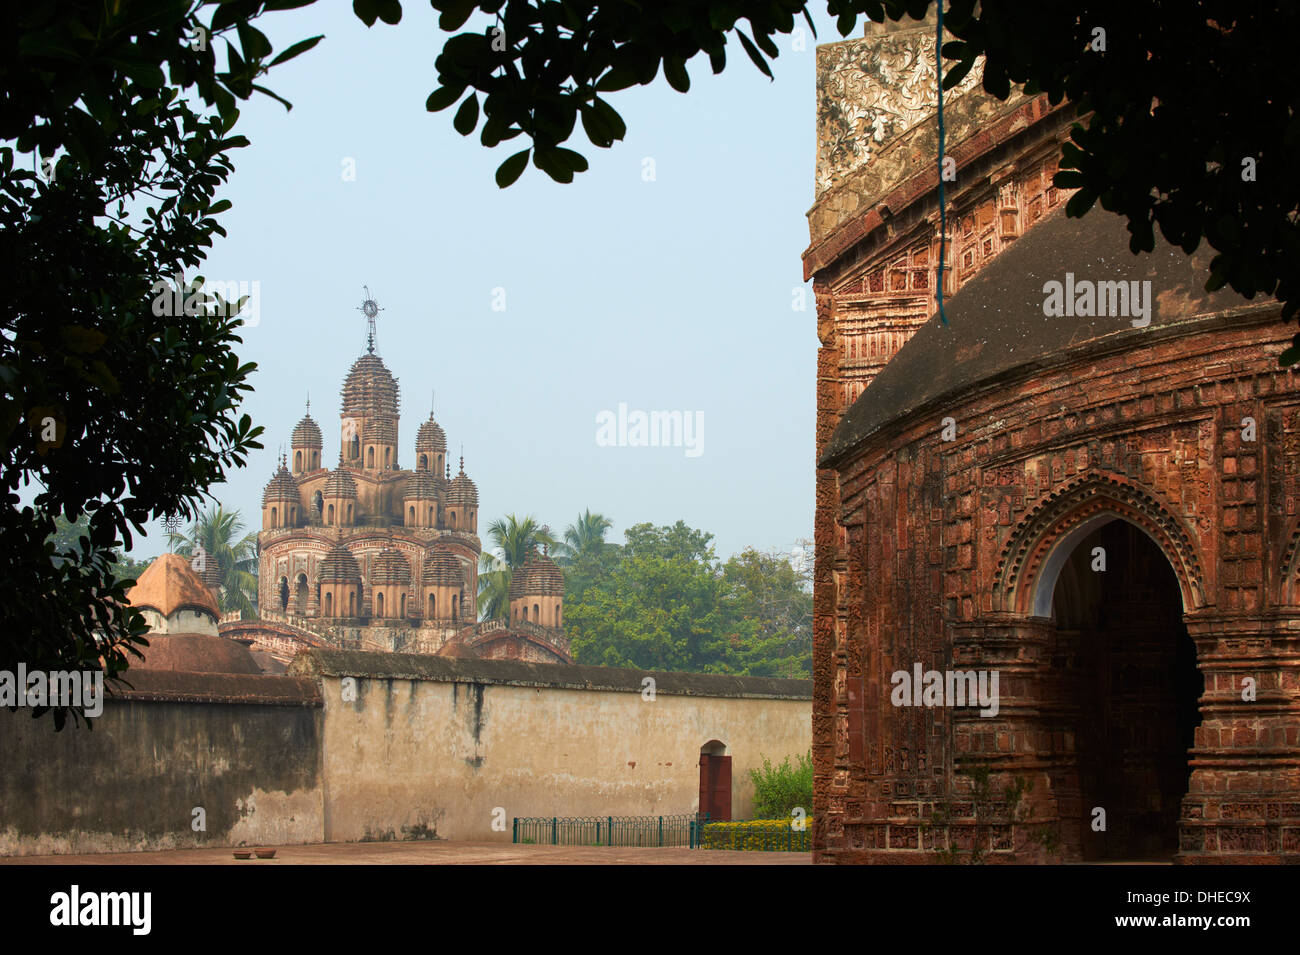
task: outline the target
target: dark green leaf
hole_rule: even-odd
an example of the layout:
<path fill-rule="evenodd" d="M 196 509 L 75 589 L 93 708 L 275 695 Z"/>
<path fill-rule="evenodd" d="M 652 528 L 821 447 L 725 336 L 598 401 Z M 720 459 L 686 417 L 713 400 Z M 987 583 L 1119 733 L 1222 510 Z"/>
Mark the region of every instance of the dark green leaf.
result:
<path fill-rule="evenodd" d="M 464 101 L 454 116 L 453 123 L 454 128 L 462 135 L 468 135 L 473 132 L 477 124 L 479 113 L 479 107 L 477 96 L 472 93 Z"/>
<path fill-rule="evenodd" d="M 302 40 L 292 45 L 284 51 L 273 58 L 269 65 L 273 67 L 289 60 L 311 49 L 323 39 L 324 35 L 317 35 L 317 36 Z"/>
<path fill-rule="evenodd" d="M 525 149 L 509 157 L 496 170 L 495 179 L 498 186 L 503 189 L 513 184 L 520 176 L 526 167 L 530 150 Z"/>

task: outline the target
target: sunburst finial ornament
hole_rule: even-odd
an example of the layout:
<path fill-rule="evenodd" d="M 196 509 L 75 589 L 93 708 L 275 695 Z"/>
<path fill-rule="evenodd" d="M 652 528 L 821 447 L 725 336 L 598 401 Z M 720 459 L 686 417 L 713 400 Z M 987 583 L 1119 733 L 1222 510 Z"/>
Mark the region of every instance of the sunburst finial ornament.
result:
<path fill-rule="evenodd" d="M 368 326 L 367 343 L 367 352 L 373 355 L 376 330 L 376 319 L 379 312 L 383 310 L 372 297 L 367 286 L 363 286 L 364 298 L 359 309 L 367 319 Z"/>
<path fill-rule="evenodd" d="M 181 518 L 175 514 L 168 514 L 163 517 L 161 524 L 165 532 L 171 535 L 179 535 L 180 530 L 183 525 Z"/>

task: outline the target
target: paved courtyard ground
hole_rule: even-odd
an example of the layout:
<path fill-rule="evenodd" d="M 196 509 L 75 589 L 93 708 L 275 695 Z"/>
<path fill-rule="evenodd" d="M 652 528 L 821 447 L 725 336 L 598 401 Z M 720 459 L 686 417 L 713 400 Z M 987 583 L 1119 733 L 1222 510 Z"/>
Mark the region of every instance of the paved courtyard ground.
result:
<path fill-rule="evenodd" d="M 235 860 L 230 848 L 175 850 L 150 852 L 36 856 L 0 858 L 0 865 L 235 865 L 250 866 L 303 865 L 676 865 L 811 865 L 811 853 L 753 852 L 675 848 L 639 848 L 521 845 L 493 842 L 430 841 L 393 843 L 346 843 L 280 846 L 273 860 Z"/>

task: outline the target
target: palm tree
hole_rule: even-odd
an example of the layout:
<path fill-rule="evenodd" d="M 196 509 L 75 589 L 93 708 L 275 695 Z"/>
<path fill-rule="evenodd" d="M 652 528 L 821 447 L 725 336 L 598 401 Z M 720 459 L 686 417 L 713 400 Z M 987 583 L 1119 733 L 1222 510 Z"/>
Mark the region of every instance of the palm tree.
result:
<path fill-rule="evenodd" d="M 491 523 L 486 530 L 492 547 L 481 554 L 478 581 L 478 605 L 481 617 L 485 620 L 508 618 L 509 610 L 509 589 L 513 572 L 524 564 L 532 553 L 540 546 L 555 547 L 557 543 L 547 526 L 541 525 L 530 515 L 520 519 L 511 514 Z"/>
<path fill-rule="evenodd" d="M 558 545 L 557 561 L 564 566 L 577 563 L 585 558 L 598 559 L 610 544 L 604 538 L 613 525 L 613 521 L 603 515 L 591 512 L 587 508 L 577 519 L 575 523 L 569 525 L 564 532 L 564 542 Z"/>
<path fill-rule="evenodd" d="M 185 535 L 169 532 L 169 544 L 175 553 L 192 558 L 197 557 L 201 545 L 203 557 L 200 575 L 216 593 L 222 613 L 238 611 L 242 616 L 257 617 L 257 536 L 255 531 L 240 536 L 245 527 L 238 511 L 226 511 L 219 505 L 200 514 Z"/>

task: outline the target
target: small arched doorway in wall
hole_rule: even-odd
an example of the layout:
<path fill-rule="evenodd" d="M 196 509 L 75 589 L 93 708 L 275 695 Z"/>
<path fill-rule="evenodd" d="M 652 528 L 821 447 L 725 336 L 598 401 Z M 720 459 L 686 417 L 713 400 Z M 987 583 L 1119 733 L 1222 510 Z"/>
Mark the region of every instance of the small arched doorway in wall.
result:
<path fill-rule="evenodd" d="M 282 576 L 280 580 L 279 589 L 279 597 L 281 608 L 281 612 L 287 612 L 288 608 L 290 594 L 287 577 Z"/>
<path fill-rule="evenodd" d="M 726 745 L 715 738 L 701 746 L 699 763 L 700 769 L 699 812 L 714 821 L 730 821 L 732 804 L 731 780 L 731 756 L 726 754 Z"/>
<path fill-rule="evenodd" d="M 307 611 L 308 595 L 308 581 L 305 573 L 300 573 L 296 579 L 295 596 L 294 613 L 301 616 L 305 616 Z"/>
<path fill-rule="evenodd" d="M 1205 689 L 1194 646 L 1183 620 L 1183 597 L 1172 565 L 1156 543 L 1132 523 L 1117 519 L 1095 520 L 1063 542 L 1064 557 L 1050 594 L 1055 628 L 1050 651 L 1051 674 L 1056 690 L 1044 696 L 1044 712 L 1056 712 L 1059 722 L 1056 789 L 1062 817 L 1062 842 L 1077 847 L 1084 860 L 1169 860 L 1178 850 L 1178 827 L 1190 777 L 1189 755 L 1200 720 L 1199 701 Z M 1097 829 L 1098 809 L 1104 810 L 1105 831 Z"/>

